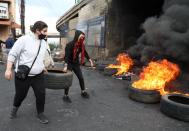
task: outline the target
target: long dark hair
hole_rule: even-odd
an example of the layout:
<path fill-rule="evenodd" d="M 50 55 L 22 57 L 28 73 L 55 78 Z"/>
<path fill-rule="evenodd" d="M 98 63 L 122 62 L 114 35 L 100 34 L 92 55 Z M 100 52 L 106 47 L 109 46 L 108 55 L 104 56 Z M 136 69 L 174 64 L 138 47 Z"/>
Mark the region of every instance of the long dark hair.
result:
<path fill-rule="evenodd" d="M 45 28 L 49 27 L 48 26 L 45 22 L 41 21 L 37 21 L 37 23 L 36 21 L 32 27 L 30 27 L 30 28 L 33 33 L 37 32 L 35 31 L 37 30 L 41 31 L 42 30 Z"/>

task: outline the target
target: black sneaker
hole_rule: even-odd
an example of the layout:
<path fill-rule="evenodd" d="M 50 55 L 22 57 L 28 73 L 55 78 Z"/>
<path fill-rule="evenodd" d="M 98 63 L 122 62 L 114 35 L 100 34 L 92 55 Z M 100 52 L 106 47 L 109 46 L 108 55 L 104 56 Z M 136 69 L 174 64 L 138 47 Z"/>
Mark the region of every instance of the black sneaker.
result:
<path fill-rule="evenodd" d="M 81 93 L 81 96 L 84 98 L 89 98 L 90 97 L 88 93 L 85 91 Z"/>
<path fill-rule="evenodd" d="M 11 111 L 10 118 L 11 119 L 13 119 L 17 117 L 17 115 L 18 107 L 13 107 Z"/>
<path fill-rule="evenodd" d="M 72 103 L 72 102 L 69 96 L 65 95 L 64 95 L 62 99 L 63 99 L 63 101 L 68 103 Z"/>
<path fill-rule="evenodd" d="M 39 115 L 37 116 L 40 122 L 40 123 L 45 124 L 47 124 L 49 121 L 46 116 L 42 113 L 39 113 L 41 114 L 37 114 Z"/>

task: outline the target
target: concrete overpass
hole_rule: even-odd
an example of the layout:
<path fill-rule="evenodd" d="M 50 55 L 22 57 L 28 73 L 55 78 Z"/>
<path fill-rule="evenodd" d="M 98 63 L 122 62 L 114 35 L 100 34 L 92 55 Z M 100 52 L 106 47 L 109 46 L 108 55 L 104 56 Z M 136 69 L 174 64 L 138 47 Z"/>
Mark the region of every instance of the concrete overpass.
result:
<path fill-rule="evenodd" d="M 87 4 L 92 1 L 94 0 L 83 0 L 77 4 L 69 10 L 62 16 L 59 18 L 56 24 L 57 29 L 59 30 L 59 27 L 64 23 L 68 21 L 73 18 L 78 16 L 78 11 Z"/>

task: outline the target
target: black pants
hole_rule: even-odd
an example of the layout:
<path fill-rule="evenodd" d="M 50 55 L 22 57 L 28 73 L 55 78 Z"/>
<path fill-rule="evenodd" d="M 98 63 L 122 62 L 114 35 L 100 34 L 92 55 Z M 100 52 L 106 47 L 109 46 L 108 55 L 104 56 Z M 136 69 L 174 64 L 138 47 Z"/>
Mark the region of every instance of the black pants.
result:
<path fill-rule="evenodd" d="M 19 107 L 27 95 L 28 91 L 30 87 L 30 85 L 33 89 L 34 93 L 36 97 L 36 104 L 37 112 L 40 113 L 44 112 L 45 98 L 45 88 L 43 83 L 44 83 L 43 75 L 41 72 L 41 74 L 34 76 L 30 76 L 24 81 L 22 81 L 18 79 L 15 76 L 15 94 L 13 106 L 18 107 Z"/>
<path fill-rule="evenodd" d="M 73 71 L 79 80 L 81 90 L 85 90 L 84 78 L 83 77 L 81 70 L 80 65 L 75 64 L 73 65 L 68 65 L 68 70 L 69 70 Z M 68 95 L 69 89 L 70 88 L 66 88 L 65 91 L 65 95 Z"/>

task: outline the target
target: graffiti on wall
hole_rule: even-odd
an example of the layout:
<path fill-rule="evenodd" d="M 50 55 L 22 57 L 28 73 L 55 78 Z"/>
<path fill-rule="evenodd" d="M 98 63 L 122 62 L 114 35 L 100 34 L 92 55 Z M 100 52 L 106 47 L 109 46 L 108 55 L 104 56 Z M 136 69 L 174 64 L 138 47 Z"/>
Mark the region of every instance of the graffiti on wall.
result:
<path fill-rule="evenodd" d="M 86 34 L 86 39 L 87 41 L 87 37 L 88 27 L 88 22 L 87 21 L 83 21 L 83 22 L 78 23 L 76 29 L 80 30 Z"/>

